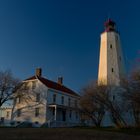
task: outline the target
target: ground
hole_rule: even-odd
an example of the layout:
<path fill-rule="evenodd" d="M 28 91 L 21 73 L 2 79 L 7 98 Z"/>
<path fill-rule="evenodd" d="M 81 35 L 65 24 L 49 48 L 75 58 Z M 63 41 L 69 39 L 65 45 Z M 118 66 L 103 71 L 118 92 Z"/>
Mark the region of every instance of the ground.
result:
<path fill-rule="evenodd" d="M 140 140 L 140 131 L 136 133 L 136 135 L 128 132 L 128 134 L 123 132 L 111 131 L 102 130 L 98 129 L 77 128 L 39 128 L 38 128 L 0 128 L 0 139 L 3 140 Z"/>

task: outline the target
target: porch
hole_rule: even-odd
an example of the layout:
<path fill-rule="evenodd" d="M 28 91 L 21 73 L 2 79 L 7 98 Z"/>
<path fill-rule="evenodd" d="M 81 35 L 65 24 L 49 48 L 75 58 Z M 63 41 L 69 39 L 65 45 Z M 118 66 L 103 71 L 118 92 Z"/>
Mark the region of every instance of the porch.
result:
<path fill-rule="evenodd" d="M 47 119 L 48 127 L 68 127 L 77 126 L 80 122 L 80 118 L 79 109 L 77 108 L 75 108 L 67 106 L 60 105 L 54 104 L 50 104 L 48 107 L 49 112 L 50 116 L 48 120 Z"/>

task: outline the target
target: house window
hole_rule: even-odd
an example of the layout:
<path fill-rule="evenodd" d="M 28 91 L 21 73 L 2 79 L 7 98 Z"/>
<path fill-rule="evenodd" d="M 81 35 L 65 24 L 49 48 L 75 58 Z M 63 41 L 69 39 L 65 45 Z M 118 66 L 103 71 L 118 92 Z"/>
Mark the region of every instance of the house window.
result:
<path fill-rule="evenodd" d="M 56 94 L 54 94 L 53 97 L 53 103 L 56 103 Z"/>
<path fill-rule="evenodd" d="M 40 102 L 40 94 L 38 92 L 36 95 L 36 102 Z"/>
<path fill-rule="evenodd" d="M 35 117 L 38 117 L 39 115 L 39 108 L 35 108 Z"/>
<path fill-rule="evenodd" d="M 20 124 L 20 121 L 17 121 L 18 124 Z"/>
<path fill-rule="evenodd" d="M 35 121 L 35 124 L 39 124 L 39 122 L 37 121 Z"/>
<path fill-rule="evenodd" d="M 73 117 L 72 116 L 72 111 L 70 110 L 69 114 L 69 118 Z"/>
<path fill-rule="evenodd" d="M 115 99 L 115 95 L 113 95 L 113 102 Z"/>
<path fill-rule="evenodd" d="M 17 99 L 17 103 L 20 104 L 21 103 L 21 99 L 20 95 Z"/>
<path fill-rule="evenodd" d="M 112 72 L 114 72 L 114 69 L 112 67 Z"/>
<path fill-rule="evenodd" d="M 68 106 L 71 106 L 71 100 L 72 99 L 68 98 Z"/>
<path fill-rule="evenodd" d="M 112 44 L 110 44 L 110 49 L 112 49 Z"/>
<path fill-rule="evenodd" d="M 62 96 L 61 99 L 61 103 L 63 106 L 64 102 L 64 96 Z"/>
<path fill-rule="evenodd" d="M 78 112 L 76 112 L 76 119 L 78 119 Z"/>
<path fill-rule="evenodd" d="M 55 114 L 55 108 L 53 108 L 52 113 L 53 117 Z"/>
<path fill-rule="evenodd" d="M 9 118 L 10 114 L 10 112 L 8 110 L 6 113 L 6 117 Z"/>
<path fill-rule="evenodd" d="M 4 117 L 1 117 L 0 121 L 3 123 L 5 119 Z"/>
<path fill-rule="evenodd" d="M 32 83 L 32 89 L 35 89 L 36 87 L 36 82 L 34 80 Z"/>
<path fill-rule="evenodd" d="M 18 109 L 17 112 L 17 117 L 20 117 L 21 115 L 21 109 Z"/>
<path fill-rule="evenodd" d="M 78 104 L 76 99 L 75 102 L 75 106 L 77 109 Z"/>
<path fill-rule="evenodd" d="M 28 88 L 28 83 L 26 81 L 23 86 L 24 90 L 28 90 L 29 86 Z"/>

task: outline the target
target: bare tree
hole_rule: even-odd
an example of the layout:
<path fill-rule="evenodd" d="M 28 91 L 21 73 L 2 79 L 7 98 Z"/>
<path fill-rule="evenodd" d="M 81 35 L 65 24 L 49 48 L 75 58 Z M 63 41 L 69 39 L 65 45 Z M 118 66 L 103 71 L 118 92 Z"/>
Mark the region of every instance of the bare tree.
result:
<path fill-rule="evenodd" d="M 122 116 L 122 110 L 123 112 L 120 101 L 119 94 L 118 94 L 118 98 L 117 96 L 115 100 L 114 97 L 112 94 L 112 92 L 116 92 L 115 94 L 119 93 L 120 92 L 118 86 L 117 88 L 111 87 L 113 86 L 108 86 L 100 83 L 100 85 L 99 85 L 95 83 L 90 85 L 85 88 L 84 87 L 83 93 L 84 93 L 82 98 L 81 99 L 81 106 L 84 111 L 89 115 L 97 127 L 96 123 L 97 124 L 100 125 L 105 113 L 105 111 L 108 111 L 110 113 L 110 117 L 111 117 L 113 123 L 118 127 L 123 127 L 127 126 L 127 124 Z M 113 89 L 115 90 L 112 90 Z"/>
<path fill-rule="evenodd" d="M 129 78 L 124 81 L 123 82 L 123 86 L 125 90 L 124 94 L 123 92 L 123 97 L 124 97 L 126 104 L 127 102 L 127 107 L 129 108 L 129 112 L 130 110 L 133 114 L 134 119 L 135 123 L 136 128 L 137 127 L 140 127 L 140 69 L 137 69 L 131 73 Z"/>
<path fill-rule="evenodd" d="M 81 93 L 83 96 L 81 97 L 80 104 L 81 107 L 83 112 L 84 112 L 84 114 L 88 116 L 93 122 L 97 127 L 100 127 L 105 113 L 104 109 L 104 105 L 99 103 L 96 99 L 97 89 L 96 83 L 90 83 L 89 85 L 82 89 Z"/>
<path fill-rule="evenodd" d="M 12 71 L 7 70 L 5 71 L 0 71 L 0 107 L 9 100 L 10 100 L 12 99 L 13 91 L 18 83 L 19 83 L 19 80 L 15 78 L 14 77 L 11 72 Z"/>
<path fill-rule="evenodd" d="M 33 88 L 33 83 L 28 81 L 24 81 L 22 82 L 16 86 L 15 91 L 14 89 L 13 97 L 14 101 L 13 102 L 13 106 L 12 110 L 11 119 L 13 120 L 17 117 L 17 113 L 19 109 L 22 110 L 22 116 L 25 120 L 26 118 L 29 119 L 32 115 L 33 114 L 29 114 L 37 107 L 43 107 L 44 105 L 45 96 L 44 93 L 46 93 L 42 90 L 44 89 L 38 88 Z M 36 87 L 35 85 L 37 84 L 35 81 L 34 86 Z M 44 110 L 45 112 L 45 109 Z"/>

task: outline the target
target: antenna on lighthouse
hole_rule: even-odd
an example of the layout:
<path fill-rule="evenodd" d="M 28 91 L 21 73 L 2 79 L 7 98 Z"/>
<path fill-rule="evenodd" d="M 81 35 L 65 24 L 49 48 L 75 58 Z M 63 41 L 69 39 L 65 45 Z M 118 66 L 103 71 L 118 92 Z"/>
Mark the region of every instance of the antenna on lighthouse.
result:
<path fill-rule="evenodd" d="M 110 13 L 109 11 L 107 19 L 109 20 L 111 17 Z"/>

